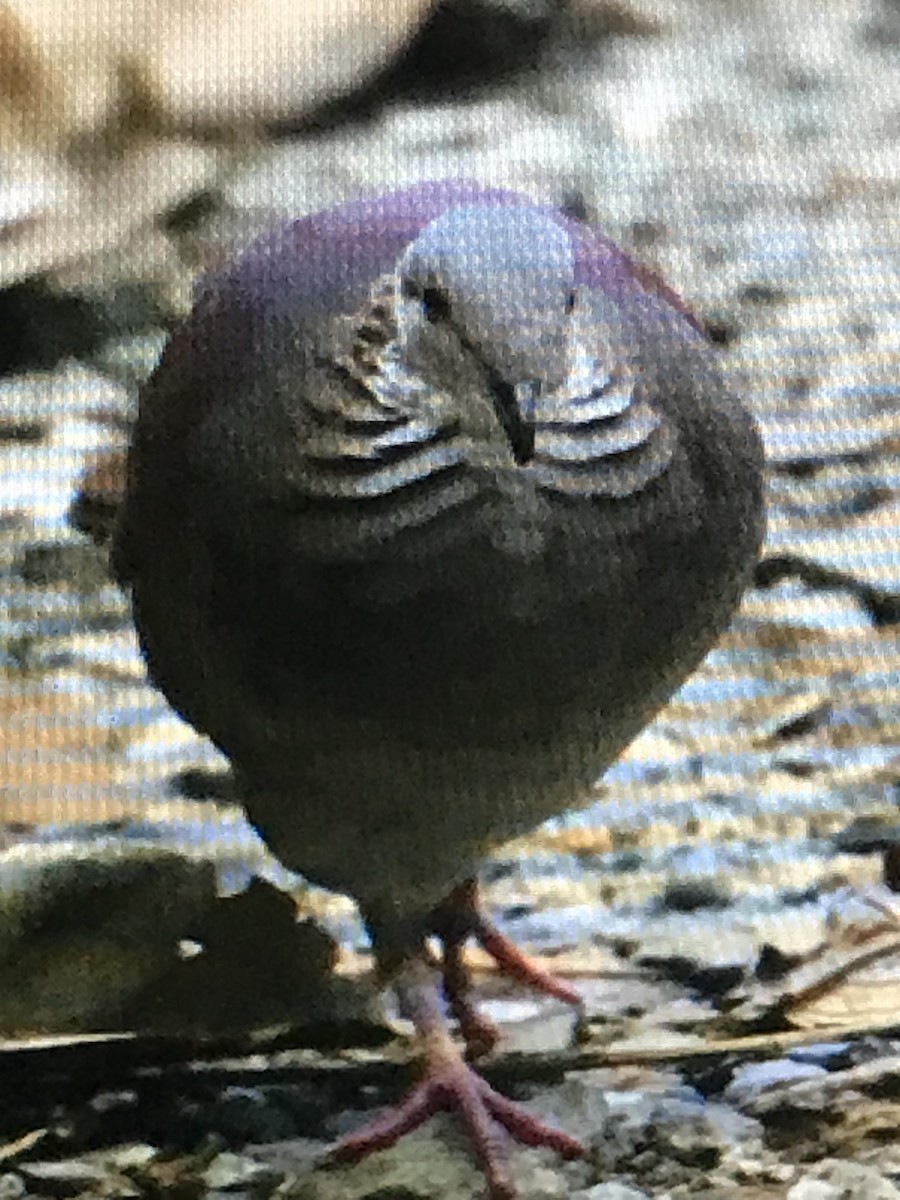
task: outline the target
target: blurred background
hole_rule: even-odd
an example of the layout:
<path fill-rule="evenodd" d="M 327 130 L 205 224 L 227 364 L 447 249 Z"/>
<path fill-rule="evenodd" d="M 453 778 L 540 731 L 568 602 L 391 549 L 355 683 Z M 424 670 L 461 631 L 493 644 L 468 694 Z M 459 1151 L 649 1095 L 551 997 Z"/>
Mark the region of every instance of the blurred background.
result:
<path fill-rule="evenodd" d="M 252 877 L 291 891 L 302 914 L 325 924 L 348 974 L 366 965 L 366 938 L 350 901 L 311 890 L 273 863 L 235 805 L 224 762 L 146 684 L 125 598 L 110 579 L 106 547 L 136 393 L 190 296 L 193 279 L 274 221 L 420 180 L 461 176 L 520 190 L 584 216 L 665 277 L 704 320 L 732 385 L 746 396 L 762 426 L 768 455 L 769 536 L 757 577 L 728 636 L 576 813 L 554 822 L 485 865 L 486 894 L 509 934 L 587 975 L 608 965 L 611 944 L 635 957 L 752 972 L 765 948 L 800 955 L 820 945 L 836 922 L 864 909 L 865 888 L 898 886 L 900 540 L 900 5 L 886 0 L 475 0 L 0 0 L 0 966 L 0 1033 L 130 1028 L 231 1028 L 292 1015 L 298 993 L 295 939 L 304 928 L 303 970 L 327 975 L 336 949 Z"/>

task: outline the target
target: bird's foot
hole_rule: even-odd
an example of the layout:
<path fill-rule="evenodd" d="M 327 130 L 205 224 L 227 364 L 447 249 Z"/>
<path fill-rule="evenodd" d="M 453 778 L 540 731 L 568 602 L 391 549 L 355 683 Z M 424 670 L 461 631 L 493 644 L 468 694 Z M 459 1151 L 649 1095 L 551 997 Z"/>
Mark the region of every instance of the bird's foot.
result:
<path fill-rule="evenodd" d="M 472 928 L 472 935 L 478 943 L 496 962 L 502 972 L 535 990 L 556 998 L 579 1009 L 583 1002 L 576 990 L 528 960 L 508 938 L 483 914 L 479 913 L 477 922 Z"/>
<path fill-rule="evenodd" d="M 387 1110 L 355 1132 L 341 1139 L 327 1157 L 331 1165 L 354 1162 L 375 1151 L 388 1148 L 440 1110 L 456 1111 L 471 1141 L 487 1179 L 490 1200 L 512 1200 L 515 1194 L 510 1167 L 508 1136 L 528 1146 L 547 1146 L 569 1159 L 585 1157 L 585 1148 L 569 1135 L 545 1125 L 521 1106 L 495 1091 L 464 1059 L 461 1050 L 450 1037 L 443 1011 L 436 973 L 423 954 L 415 954 L 402 961 L 396 969 L 395 983 L 402 1012 L 413 1021 L 422 1050 L 423 1075 L 396 1107 Z"/>
<path fill-rule="evenodd" d="M 356 1162 L 370 1153 L 392 1146 L 405 1134 L 417 1128 L 438 1111 L 451 1110 L 457 1113 L 472 1143 L 485 1175 L 491 1200 L 510 1200 L 515 1196 L 504 1129 L 518 1142 L 531 1146 L 548 1146 L 565 1158 L 584 1158 L 585 1150 L 574 1138 L 543 1123 L 518 1104 L 498 1093 L 465 1062 L 449 1041 L 431 1054 L 426 1053 L 425 1073 L 399 1104 L 379 1115 L 360 1130 L 341 1139 L 328 1156 L 333 1163 Z"/>
<path fill-rule="evenodd" d="M 480 1012 L 471 999 L 469 975 L 462 958 L 463 941 L 446 939 L 444 943 L 444 954 L 441 966 L 444 992 L 451 1014 L 456 1021 L 469 1058 L 484 1057 L 493 1050 L 501 1037 L 500 1031 L 492 1020 Z"/>
<path fill-rule="evenodd" d="M 577 991 L 527 959 L 484 913 L 479 902 L 476 880 L 471 879 L 458 886 L 432 914 L 432 929 L 443 942 L 444 954 L 442 966 L 445 992 L 452 1014 L 459 1024 L 461 1034 L 473 1058 L 489 1052 L 499 1039 L 499 1033 L 491 1021 L 479 1013 L 470 1000 L 468 973 L 462 960 L 462 946 L 470 936 L 494 959 L 502 973 L 529 987 L 573 1006 L 581 1018 L 582 1001 Z"/>

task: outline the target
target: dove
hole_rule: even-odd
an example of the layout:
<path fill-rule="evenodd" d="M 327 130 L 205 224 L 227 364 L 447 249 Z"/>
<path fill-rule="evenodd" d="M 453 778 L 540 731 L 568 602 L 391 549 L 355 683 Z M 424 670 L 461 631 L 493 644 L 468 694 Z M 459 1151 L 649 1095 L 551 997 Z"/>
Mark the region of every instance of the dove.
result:
<path fill-rule="evenodd" d="M 514 979 L 577 1006 L 578 991 L 531 965 L 483 909 L 476 884 L 479 865 L 501 844 L 586 801 L 596 781 L 699 663 L 729 622 L 750 575 L 763 535 L 762 454 L 754 419 L 725 385 L 699 321 L 671 289 L 591 226 L 522 194 L 452 179 L 425 183 L 282 223 L 198 283 L 193 310 L 175 331 L 140 399 L 114 538 L 113 570 L 131 590 L 134 616 L 150 676 L 180 714 L 228 755 L 248 817 L 283 865 L 356 901 L 369 932 L 381 982 L 393 987 L 418 1036 L 422 1075 L 400 1103 L 336 1144 L 331 1162 L 349 1162 L 393 1143 L 440 1108 L 455 1111 L 469 1135 L 493 1200 L 515 1195 L 509 1141 L 548 1146 L 567 1158 L 585 1154 L 583 1146 L 488 1086 L 471 1061 L 495 1046 L 498 1034 L 471 997 L 461 949 L 471 937 Z"/>

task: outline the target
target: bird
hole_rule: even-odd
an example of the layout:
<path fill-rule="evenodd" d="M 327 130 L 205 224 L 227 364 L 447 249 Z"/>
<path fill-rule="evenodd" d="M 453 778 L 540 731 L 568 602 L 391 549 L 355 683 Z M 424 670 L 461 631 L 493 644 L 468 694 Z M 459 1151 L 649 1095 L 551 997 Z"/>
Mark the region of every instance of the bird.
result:
<path fill-rule="evenodd" d="M 424 182 L 280 223 L 197 284 L 193 309 L 174 332 L 140 398 L 113 541 L 113 572 L 131 592 L 134 619 L 150 677 L 181 715 L 227 754 L 250 821 L 283 865 L 356 901 L 369 933 L 380 983 L 393 988 L 417 1035 L 422 1073 L 401 1102 L 336 1143 L 330 1162 L 346 1164 L 394 1143 L 441 1108 L 454 1111 L 466 1129 L 493 1200 L 514 1197 L 510 1139 L 580 1157 L 586 1148 L 491 1088 L 476 1068 L 499 1035 L 472 999 L 461 950 L 472 937 L 515 979 L 577 1006 L 578 990 L 534 966 L 497 927 L 478 897 L 477 869 L 498 846 L 585 802 L 591 787 L 695 668 L 727 625 L 748 582 L 763 536 L 762 450 L 754 419 L 725 384 L 700 321 L 671 288 L 586 221 L 520 193 L 463 179 Z"/>

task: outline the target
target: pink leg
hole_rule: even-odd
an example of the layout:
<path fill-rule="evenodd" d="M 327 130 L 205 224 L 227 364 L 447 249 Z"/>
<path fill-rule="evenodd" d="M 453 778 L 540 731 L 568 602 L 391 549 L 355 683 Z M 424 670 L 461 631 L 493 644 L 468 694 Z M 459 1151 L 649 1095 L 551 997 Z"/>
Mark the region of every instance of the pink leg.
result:
<path fill-rule="evenodd" d="M 443 987 L 451 1014 L 457 1023 L 468 1053 L 472 1057 L 481 1057 L 493 1050 L 501 1036 L 494 1022 L 482 1014 L 473 1003 L 470 994 L 470 979 L 462 958 L 463 938 L 445 941 L 442 967 Z"/>
<path fill-rule="evenodd" d="M 497 928 L 481 909 L 477 893 L 477 881 L 471 879 L 458 886 L 434 913 L 433 930 L 444 943 L 450 970 L 445 967 L 445 984 L 452 1011 L 464 1026 L 456 1010 L 461 995 L 463 1004 L 470 1007 L 463 994 L 467 985 L 464 969 L 459 958 L 459 949 L 469 935 L 497 962 L 501 971 L 529 987 L 581 1009 L 581 999 L 575 990 L 532 963 Z"/>
<path fill-rule="evenodd" d="M 467 1064 L 449 1036 L 432 973 L 419 957 L 403 964 L 396 982 L 403 1010 L 413 1020 L 423 1048 L 424 1066 L 423 1075 L 397 1107 L 381 1114 L 361 1130 L 342 1139 L 330 1153 L 332 1162 L 354 1162 L 374 1151 L 392 1146 L 405 1134 L 420 1126 L 435 1112 L 448 1109 L 457 1112 L 469 1136 L 486 1177 L 491 1200 L 512 1200 L 516 1192 L 511 1177 L 506 1141 L 500 1129 L 505 1129 L 518 1141 L 531 1146 L 547 1145 L 566 1158 L 584 1157 L 585 1149 L 573 1138 L 542 1123 L 524 1109 L 495 1091 Z"/>

